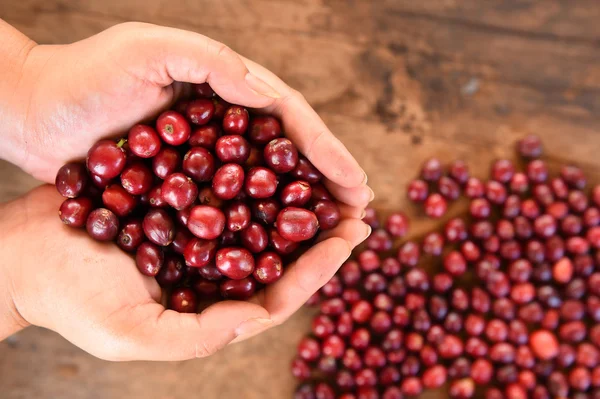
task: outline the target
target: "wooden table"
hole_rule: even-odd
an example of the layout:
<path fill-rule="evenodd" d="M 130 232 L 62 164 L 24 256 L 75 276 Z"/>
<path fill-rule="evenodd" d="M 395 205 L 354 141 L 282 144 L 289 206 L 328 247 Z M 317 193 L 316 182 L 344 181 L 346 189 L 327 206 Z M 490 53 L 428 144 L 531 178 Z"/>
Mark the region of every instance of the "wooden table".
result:
<path fill-rule="evenodd" d="M 543 136 L 551 163 L 573 161 L 585 168 L 593 182 L 600 182 L 599 137 L 596 131 L 600 126 L 600 4 L 594 0 L 538 0 L 483 2 L 479 0 L 382 0 L 370 1 L 348 0 L 202 0 L 171 2 L 161 0 L 127 1 L 0 0 L 0 16 L 40 43 L 67 43 L 82 39 L 115 24 L 132 19 L 198 31 L 223 42 L 274 71 L 305 96 L 366 169 L 377 196 L 374 205 L 381 210 L 403 209 L 415 217 L 423 216 L 405 200 L 404 186 L 416 173 L 423 159 L 436 155 L 446 162 L 459 157 L 468 160 L 476 176 L 486 176 L 491 159 L 513 156 L 513 141 L 531 132 Z M 247 342 L 229 347 L 209 359 L 170 363 L 108 363 L 94 359 L 50 331 L 31 328 L 0 344 L 0 396 L 4 398 L 190 398 L 289 398 L 295 384 L 287 369 L 297 341 L 309 328 L 310 310 L 302 310 L 284 325 Z M 0 200 L 12 199 L 36 183 L 7 164 L 0 164 Z M 412 235 L 416 237 L 436 224 L 424 221 L 413 228 Z M 460 214 L 462 207 L 454 206 L 449 215 Z"/>

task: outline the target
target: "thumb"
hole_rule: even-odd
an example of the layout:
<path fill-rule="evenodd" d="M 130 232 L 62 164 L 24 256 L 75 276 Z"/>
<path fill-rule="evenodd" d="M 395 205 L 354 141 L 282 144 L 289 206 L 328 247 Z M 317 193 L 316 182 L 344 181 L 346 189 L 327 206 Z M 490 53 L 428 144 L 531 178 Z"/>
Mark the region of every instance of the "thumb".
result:
<path fill-rule="evenodd" d="M 131 65 L 132 59 L 134 65 L 139 66 L 136 74 L 165 87 L 175 81 L 193 83 L 209 83 L 213 90 L 226 101 L 254 108 L 261 108 L 271 105 L 280 95 L 274 88 L 250 72 L 238 54 L 227 46 L 200 34 L 178 29 L 139 23 L 126 23 L 115 28 L 115 34 L 125 42 L 123 57 L 127 58 L 125 65 Z M 132 58 L 132 52 L 138 55 Z"/>
<path fill-rule="evenodd" d="M 200 314 L 184 314 L 171 310 L 165 310 L 159 303 L 150 303 L 134 309 L 129 322 L 131 329 L 124 329 L 130 332 L 124 341 L 131 343 L 119 357 L 125 360 L 134 360 L 172 361 L 206 357 L 215 353 L 239 336 L 253 334 L 258 331 L 262 331 L 272 325 L 269 314 L 263 307 L 249 302 L 226 301 L 213 304 Z"/>

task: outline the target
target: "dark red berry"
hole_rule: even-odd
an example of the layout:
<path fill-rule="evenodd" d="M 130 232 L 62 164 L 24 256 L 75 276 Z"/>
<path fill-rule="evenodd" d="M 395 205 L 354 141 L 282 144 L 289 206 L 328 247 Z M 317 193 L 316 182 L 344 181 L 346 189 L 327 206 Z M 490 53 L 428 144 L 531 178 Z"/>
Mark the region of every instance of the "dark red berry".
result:
<path fill-rule="evenodd" d="M 115 239 L 119 231 L 119 220 L 115 214 L 109 210 L 104 208 L 100 208 L 91 212 L 87 218 L 86 224 L 86 228 L 89 235 L 96 240 L 101 241 L 111 241 Z"/>
<path fill-rule="evenodd" d="M 128 134 L 128 145 L 132 153 L 141 158 L 152 158 L 158 154 L 162 145 L 161 139 L 156 131 L 153 127 L 146 125 L 138 124 L 131 128 Z"/>
<path fill-rule="evenodd" d="M 171 294 L 169 304 L 170 304 L 170 308 L 180 313 L 195 313 L 197 306 L 197 298 L 196 294 L 192 289 L 188 288 L 176 288 Z"/>
<path fill-rule="evenodd" d="M 192 147 L 185 155 L 183 159 L 183 165 L 182 163 L 183 172 L 194 180 L 194 181 L 201 182 L 209 181 L 215 174 L 215 161 L 213 155 L 206 149 L 202 147 Z"/>
<path fill-rule="evenodd" d="M 277 230 L 283 238 L 293 242 L 305 241 L 313 237 L 317 232 L 319 225 L 316 215 L 312 212 L 305 209 L 293 207 L 287 207 L 279 212 L 276 222 Z"/>
<path fill-rule="evenodd" d="M 215 107 L 212 100 L 203 98 L 196 100 L 192 101 L 187 105 L 186 110 L 186 116 L 190 122 L 196 125 L 204 125 L 208 123 L 212 117 L 215 111 Z"/>
<path fill-rule="evenodd" d="M 233 105 L 228 108 L 225 112 L 223 119 L 223 130 L 228 134 L 244 135 L 245 134 L 249 124 L 249 116 L 248 112 L 244 107 Z"/>
<path fill-rule="evenodd" d="M 291 171 L 296 167 L 299 158 L 297 149 L 291 141 L 285 138 L 279 138 L 271 141 L 267 144 L 264 150 L 264 158 L 266 163 L 271 169 L 277 173 L 286 173 Z"/>
<path fill-rule="evenodd" d="M 134 252 L 142 243 L 145 239 L 145 235 L 143 229 L 141 220 L 131 219 L 133 220 L 126 221 L 122 226 L 117 238 L 117 245 L 122 249 L 127 252 Z"/>
<path fill-rule="evenodd" d="M 77 228 L 85 226 L 89 215 L 93 208 L 93 203 L 88 197 L 80 197 L 78 198 L 68 198 L 62 203 L 58 213 L 63 224 L 72 227 Z"/>
<path fill-rule="evenodd" d="M 191 132 L 191 128 L 184 116 L 174 111 L 164 111 L 158 118 L 156 124 L 156 129 L 163 141 L 170 145 L 177 146 L 185 143 L 189 139 Z"/>
<path fill-rule="evenodd" d="M 112 179 L 118 176 L 124 169 L 126 162 L 126 153 L 122 147 L 123 141 L 116 143 L 111 140 L 101 140 L 94 145 L 88 152 L 86 162 L 87 168 L 92 174 L 104 179 Z"/>
<path fill-rule="evenodd" d="M 156 276 L 159 272 L 162 266 L 163 266 L 164 258 L 163 250 L 159 247 L 149 242 L 145 242 L 138 247 L 136 253 L 136 264 L 139 271 L 146 276 Z"/>
<path fill-rule="evenodd" d="M 157 155 L 153 158 L 152 162 L 152 166 L 154 174 L 161 179 L 164 179 L 168 176 L 177 171 L 181 169 L 181 156 L 179 152 L 173 148 L 169 147 L 163 147 Z"/>
<path fill-rule="evenodd" d="M 244 172 L 240 165 L 234 164 L 225 164 L 218 169 L 214 175 L 212 183 L 212 188 L 215 195 L 219 198 L 225 200 L 229 200 L 235 198 L 240 192 L 244 184 Z"/>
<path fill-rule="evenodd" d="M 60 168 L 56 177 L 55 182 L 57 190 L 63 197 L 70 198 L 78 197 L 84 190 L 88 181 L 87 173 L 83 164 L 79 163 L 68 163 Z"/>

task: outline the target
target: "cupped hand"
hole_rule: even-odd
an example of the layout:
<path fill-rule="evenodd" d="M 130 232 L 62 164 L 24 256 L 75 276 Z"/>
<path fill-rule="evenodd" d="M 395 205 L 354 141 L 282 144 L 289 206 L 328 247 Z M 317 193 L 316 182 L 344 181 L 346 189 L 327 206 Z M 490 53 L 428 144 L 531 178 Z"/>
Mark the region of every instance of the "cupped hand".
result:
<path fill-rule="evenodd" d="M 351 250 L 368 236 L 370 228 L 359 220 L 364 208 L 373 196 L 364 172 L 340 141 L 336 139 L 301 95 L 267 70 L 240 56 L 224 45 L 195 33 L 143 24 L 132 23 L 119 25 L 86 40 L 65 46 L 36 46 L 29 52 L 19 90 L 23 117 L 18 139 L 14 141 L 15 163 L 43 181 L 52 182 L 59 167 L 68 161 L 84 158 L 89 148 L 100 138 L 123 135 L 131 125 L 155 116 L 174 102 L 188 83 L 208 83 L 224 100 L 275 115 L 282 120 L 286 134 L 325 176 L 325 184 L 338 201 L 342 211 L 342 222 L 334 229 L 323 233 L 316 244 L 286 269 L 282 279 L 260 292 L 249 302 L 226 301 L 212 305 L 199 315 L 181 314 L 165 309 L 159 302 L 161 290 L 154 280 L 140 275 L 132 259 L 114 245 L 94 243 L 84 233 L 61 225 L 56 214 L 61 200 L 52 187 L 45 186 L 8 205 L 10 218 L 2 222 L 2 230 L 8 232 L 0 244 L 9 248 L 15 259 L 0 263 L 10 280 L 9 289 L 17 314 L 24 322 L 50 328 L 90 353 L 110 360 L 178 360 L 209 355 L 230 342 L 242 340 L 284 321 L 333 275 L 350 254 Z"/>
<path fill-rule="evenodd" d="M 314 292 L 326 282 L 349 255 L 352 247 L 362 241 L 368 233 L 366 226 L 359 220 L 349 218 L 328 234 L 332 238 L 326 238 L 303 255 L 293 264 L 288 266 L 282 279 L 262 292 L 253 302 L 223 301 L 210 306 L 200 314 L 181 314 L 160 305 L 161 289 L 154 278 L 143 276 L 138 270 L 133 259 L 112 243 L 99 243 L 90 239 L 85 232 L 62 225 L 58 220 L 57 211 L 62 199 L 52 186 L 41 186 L 22 198 L 3 206 L 2 213 L 7 216 L 0 224 L 3 233 L 0 249 L 7 257 L 0 266 L 5 268 L 3 277 L 9 279 L 8 289 L 21 325 L 32 324 L 54 330 L 79 347 L 100 358 L 111 360 L 180 360 L 210 355 L 234 340 L 239 341 L 283 322 Z"/>

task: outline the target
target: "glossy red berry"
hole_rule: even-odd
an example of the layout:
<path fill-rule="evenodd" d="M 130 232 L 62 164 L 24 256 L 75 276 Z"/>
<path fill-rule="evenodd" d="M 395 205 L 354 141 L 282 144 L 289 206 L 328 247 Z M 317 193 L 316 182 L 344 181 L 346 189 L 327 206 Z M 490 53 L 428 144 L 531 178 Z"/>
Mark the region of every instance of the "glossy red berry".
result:
<path fill-rule="evenodd" d="M 218 270 L 224 275 L 235 280 L 240 280 L 250 275 L 254 270 L 254 259 L 251 253 L 247 250 L 243 248 L 237 248 L 234 247 L 230 248 L 223 248 L 216 252 L 215 263 Z"/>
<path fill-rule="evenodd" d="M 271 169 L 277 173 L 286 173 L 292 171 L 297 165 L 299 158 L 297 149 L 291 141 L 285 138 L 279 138 L 271 141 L 267 144 L 264 150 L 264 158 L 266 163 Z"/>
<path fill-rule="evenodd" d="M 92 174 L 108 180 L 115 178 L 122 172 L 125 167 L 126 161 L 126 153 L 122 147 L 123 141 L 116 143 L 111 140 L 101 140 L 94 145 L 88 152 L 86 162 L 87 168 Z"/>
<path fill-rule="evenodd" d="M 170 145 L 176 146 L 184 144 L 189 139 L 191 132 L 191 128 L 184 116 L 174 111 L 164 111 L 158 118 L 156 124 L 156 130 L 164 142 Z"/>
<path fill-rule="evenodd" d="M 277 189 L 278 182 L 275 173 L 267 168 L 261 167 L 253 167 L 247 172 L 244 185 L 245 191 L 250 197 L 259 199 L 272 197 Z"/>
<path fill-rule="evenodd" d="M 119 221 L 116 215 L 108 209 L 100 208 L 91 212 L 87 218 L 86 224 L 86 228 L 89 235 L 96 240 L 101 241 L 111 241 L 115 239 L 119 230 Z"/>
<path fill-rule="evenodd" d="M 242 190 L 244 183 L 244 171 L 239 165 L 230 163 L 222 166 L 218 169 L 214 175 L 212 183 L 212 188 L 215 195 L 219 198 L 225 200 L 229 200 L 235 198 Z"/>
<path fill-rule="evenodd" d="M 89 216 L 93 209 L 93 203 L 89 198 L 83 197 L 77 198 L 68 198 L 62 203 L 58 213 L 62 223 L 70 227 L 78 228 L 85 226 Z"/>
<path fill-rule="evenodd" d="M 182 166 L 183 172 L 197 182 L 205 182 L 210 180 L 215 174 L 216 164 L 213 155 L 206 149 L 202 147 L 193 147 L 184 155 Z"/>
<path fill-rule="evenodd" d="M 76 198 L 83 192 L 86 187 L 88 180 L 87 173 L 83 164 L 79 163 L 68 163 L 60 168 L 56 177 L 55 182 L 57 190 L 63 197 L 70 198 Z"/>
<path fill-rule="evenodd" d="M 158 154 L 162 146 L 161 138 L 153 127 L 146 125 L 138 124 L 131 128 L 128 134 L 128 142 L 129 148 L 133 154 L 141 158 L 152 158 Z"/>
<path fill-rule="evenodd" d="M 176 288 L 171 294 L 169 304 L 170 304 L 170 308 L 180 313 L 195 313 L 197 306 L 197 295 L 192 289 L 188 288 Z"/>
<path fill-rule="evenodd" d="M 152 171 L 144 164 L 140 162 L 136 162 L 126 167 L 125 167 L 121 174 L 121 184 L 127 192 L 133 195 L 140 195 L 149 191 L 153 187 L 154 177 Z"/>
<path fill-rule="evenodd" d="M 215 107 L 212 100 L 203 98 L 196 100 L 192 101 L 187 105 L 186 110 L 186 116 L 190 122 L 196 125 L 204 125 L 208 123 L 212 117 L 215 111 Z"/>
<path fill-rule="evenodd" d="M 164 255 L 163 251 L 160 247 L 148 242 L 144 242 L 138 247 L 136 253 L 136 264 L 139 271 L 146 276 L 156 276 L 159 272 L 164 262 Z"/>
<path fill-rule="evenodd" d="M 188 177 L 181 173 L 174 173 L 166 178 L 163 183 L 161 189 L 161 196 L 164 201 L 177 210 L 181 210 L 187 208 L 193 204 L 198 195 L 198 189 L 195 183 Z"/>
<path fill-rule="evenodd" d="M 249 116 L 248 112 L 244 107 L 233 105 L 228 108 L 225 112 L 223 119 L 223 130 L 228 134 L 244 135 L 245 134 L 249 124 Z"/>
<path fill-rule="evenodd" d="M 210 206 L 200 205 L 193 207 L 190 211 L 190 215 L 188 221 L 187 226 L 191 233 L 195 235 L 196 237 L 208 240 L 216 239 L 224 230 L 226 219 L 224 214 L 220 209 Z"/>
<path fill-rule="evenodd" d="M 171 174 L 176 172 L 181 169 L 181 156 L 178 151 L 171 147 L 163 147 L 157 155 L 153 158 L 152 163 L 152 169 L 155 175 L 161 179 L 164 179 Z"/>
<path fill-rule="evenodd" d="M 317 232 L 319 225 L 316 215 L 312 212 L 305 209 L 293 207 L 287 207 L 280 211 L 277 217 L 276 224 L 277 230 L 283 238 L 293 242 L 298 242 L 307 240 L 313 237 Z"/>

